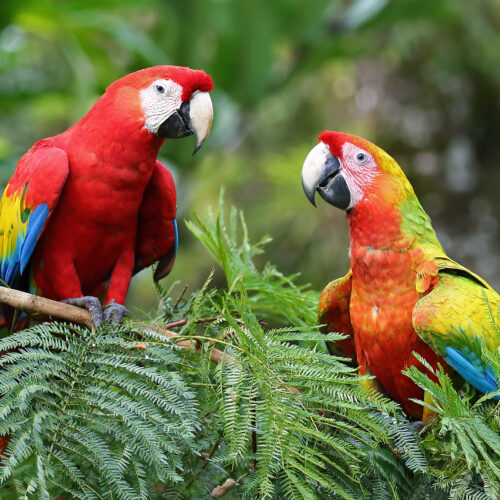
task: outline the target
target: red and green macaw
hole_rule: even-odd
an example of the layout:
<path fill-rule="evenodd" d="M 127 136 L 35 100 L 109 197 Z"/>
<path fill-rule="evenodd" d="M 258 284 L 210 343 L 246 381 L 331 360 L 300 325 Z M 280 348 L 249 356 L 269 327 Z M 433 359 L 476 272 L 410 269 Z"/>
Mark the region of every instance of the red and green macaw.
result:
<path fill-rule="evenodd" d="M 209 93 L 213 86 L 211 78 L 203 71 L 173 66 L 156 66 L 129 74 L 111 84 L 103 95 L 80 121 L 59 135 L 39 141 L 20 159 L 15 172 L 6 187 L 0 202 L 0 277 L 5 285 L 88 308 L 96 326 L 108 319 L 119 321 L 129 312 L 123 307 L 132 275 L 159 260 L 154 279 L 159 280 L 171 270 L 177 248 L 176 193 L 171 173 L 156 159 L 164 139 L 195 135 L 197 150 L 207 137 L 212 123 L 213 111 Z M 107 307 L 103 311 L 98 296 Z"/>
<path fill-rule="evenodd" d="M 322 293 L 319 305 L 319 320 L 331 331 L 339 331 L 352 336 L 340 345 L 343 352 L 356 358 L 362 375 L 375 375 L 367 384 L 375 387 L 377 383 L 413 417 L 426 420 L 430 413 L 410 398 L 431 400 L 401 370 L 413 365 L 424 369 L 412 353 L 417 352 L 435 368 L 439 362 L 450 371 L 454 370 L 482 393 L 498 391 L 498 381 L 489 365 L 483 360 L 481 346 L 496 349 L 500 344 L 500 297 L 483 279 L 449 258 L 436 237 L 429 218 L 421 206 L 409 182 L 396 161 L 380 148 L 365 139 L 344 133 L 326 131 L 319 135 L 319 141 L 306 158 L 302 173 L 303 189 L 313 205 L 316 191 L 328 203 L 346 211 L 350 232 L 350 268 L 347 275 L 330 283 Z"/>

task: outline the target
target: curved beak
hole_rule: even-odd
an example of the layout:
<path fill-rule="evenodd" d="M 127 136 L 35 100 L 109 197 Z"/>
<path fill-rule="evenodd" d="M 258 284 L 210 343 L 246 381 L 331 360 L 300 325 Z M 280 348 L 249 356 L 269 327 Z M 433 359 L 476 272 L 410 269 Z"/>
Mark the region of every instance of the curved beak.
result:
<path fill-rule="evenodd" d="M 194 134 L 196 141 L 195 148 L 193 154 L 197 152 L 205 141 L 209 134 L 213 119 L 213 108 L 211 99 L 208 92 L 195 91 L 190 100 L 183 103 L 178 110 L 173 113 L 162 123 L 158 129 L 157 135 L 164 138 L 179 138 Z"/>
<path fill-rule="evenodd" d="M 305 160 L 302 171 L 302 185 L 305 193 L 310 202 L 315 206 L 315 195 L 317 191 L 324 200 L 330 204 L 342 209 L 348 209 L 350 202 L 350 192 L 344 177 L 341 172 L 341 164 L 338 158 L 332 155 L 328 147 L 325 143 L 321 142 L 310 151 Z"/>

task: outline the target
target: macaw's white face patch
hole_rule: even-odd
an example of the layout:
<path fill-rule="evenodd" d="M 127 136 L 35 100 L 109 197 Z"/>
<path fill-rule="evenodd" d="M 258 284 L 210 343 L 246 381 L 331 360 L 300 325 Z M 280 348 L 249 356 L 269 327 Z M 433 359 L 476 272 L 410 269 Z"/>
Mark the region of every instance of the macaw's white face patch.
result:
<path fill-rule="evenodd" d="M 342 171 L 350 192 L 351 200 L 348 209 L 352 209 L 362 198 L 366 188 L 371 182 L 378 172 L 378 167 L 373 157 L 370 153 L 351 143 L 347 142 L 342 146 Z"/>
<path fill-rule="evenodd" d="M 182 96 L 183 90 L 181 86 L 171 80 L 159 79 L 140 91 L 141 102 L 145 118 L 145 122 L 144 126 L 151 134 L 156 134 L 161 124 L 181 106 L 182 102 Z"/>

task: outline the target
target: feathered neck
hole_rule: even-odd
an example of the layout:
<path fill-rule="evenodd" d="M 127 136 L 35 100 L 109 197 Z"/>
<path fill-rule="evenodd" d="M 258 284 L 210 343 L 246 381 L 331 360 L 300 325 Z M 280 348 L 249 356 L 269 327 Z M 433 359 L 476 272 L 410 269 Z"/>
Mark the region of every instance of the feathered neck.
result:
<path fill-rule="evenodd" d="M 362 199 L 347 215 L 350 231 L 351 250 L 361 247 L 368 247 L 375 249 L 400 252 L 422 242 L 436 248 L 441 248 L 431 224 L 430 220 L 420 204 L 410 184 L 402 172 L 400 176 L 396 176 L 382 172 L 374 180 L 364 194 Z"/>

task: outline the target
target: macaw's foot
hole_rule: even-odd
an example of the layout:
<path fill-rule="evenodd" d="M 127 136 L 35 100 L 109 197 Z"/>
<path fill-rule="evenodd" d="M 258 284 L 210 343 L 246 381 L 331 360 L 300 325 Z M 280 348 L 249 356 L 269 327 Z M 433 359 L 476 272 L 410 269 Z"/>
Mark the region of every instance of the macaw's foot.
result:
<path fill-rule="evenodd" d="M 422 421 L 415 421 L 410 423 L 411 426 L 414 430 L 416 433 L 420 433 L 424 428 L 426 425 L 426 423 Z"/>
<path fill-rule="evenodd" d="M 104 309 L 104 320 L 107 321 L 118 324 L 121 323 L 124 317 L 129 317 L 130 313 L 126 307 L 115 302 L 113 299 Z"/>
<path fill-rule="evenodd" d="M 105 319 L 102 309 L 101 304 L 98 298 L 93 296 L 85 296 L 81 297 L 78 297 L 66 299 L 61 301 L 61 302 L 80 307 L 87 309 L 91 315 L 93 325 L 97 328 L 102 324 Z"/>

